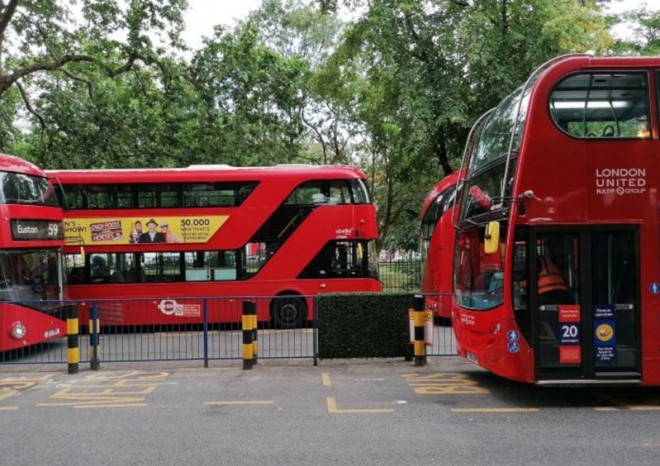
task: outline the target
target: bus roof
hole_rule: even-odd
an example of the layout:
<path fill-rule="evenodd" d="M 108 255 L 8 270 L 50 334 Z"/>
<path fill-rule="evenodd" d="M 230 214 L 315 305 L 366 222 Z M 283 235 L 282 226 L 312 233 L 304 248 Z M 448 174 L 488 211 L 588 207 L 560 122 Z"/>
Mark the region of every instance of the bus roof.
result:
<path fill-rule="evenodd" d="M 0 153 L 0 171 L 8 172 L 21 173 L 44 177 L 45 173 L 35 165 L 18 157 Z"/>
<path fill-rule="evenodd" d="M 119 183 L 154 182 L 192 182 L 257 180 L 268 178 L 292 177 L 304 179 L 326 179 L 365 178 L 364 173 L 355 167 L 340 165 L 310 165 L 289 164 L 263 167 L 237 167 L 226 165 L 193 165 L 183 168 L 132 169 L 46 170 L 47 175 L 55 177 L 62 183 L 76 183 L 80 184 L 91 183 Z"/>
<path fill-rule="evenodd" d="M 448 175 L 438 182 L 434 187 L 427 195 L 423 202 L 420 217 L 423 220 L 429 208 L 438 197 L 438 196 L 449 188 L 457 184 L 459 180 L 459 175 L 462 170 L 458 170 Z"/>
<path fill-rule="evenodd" d="M 624 57 L 620 56 L 602 57 L 596 57 L 586 54 L 572 54 L 558 57 L 546 63 L 547 69 L 571 62 L 571 66 L 576 68 L 587 67 L 610 68 L 615 69 L 619 67 L 656 67 L 659 56 L 654 57 L 650 56 L 644 57 Z"/>

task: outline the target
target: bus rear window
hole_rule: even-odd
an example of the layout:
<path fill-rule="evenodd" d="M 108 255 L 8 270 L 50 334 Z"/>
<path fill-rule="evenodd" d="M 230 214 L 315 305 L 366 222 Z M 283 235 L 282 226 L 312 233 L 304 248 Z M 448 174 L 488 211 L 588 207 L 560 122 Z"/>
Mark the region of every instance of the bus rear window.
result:
<path fill-rule="evenodd" d="M 284 204 L 287 205 L 314 205 L 327 204 L 331 205 L 354 204 L 367 204 L 371 202 L 368 190 L 363 180 L 359 179 L 338 179 L 334 180 L 314 180 L 305 182 L 300 185 L 289 195 Z"/>

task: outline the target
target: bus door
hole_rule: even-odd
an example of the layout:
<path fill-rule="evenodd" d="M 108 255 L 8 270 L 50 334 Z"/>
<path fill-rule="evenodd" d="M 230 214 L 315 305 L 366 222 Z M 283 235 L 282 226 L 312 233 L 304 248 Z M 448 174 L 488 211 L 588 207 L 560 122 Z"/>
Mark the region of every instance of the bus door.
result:
<path fill-rule="evenodd" d="M 592 228 L 530 231 L 530 277 L 535 277 L 530 286 L 530 302 L 532 313 L 532 332 L 536 358 L 537 378 L 539 382 L 561 380 L 605 381 L 637 380 L 641 379 L 640 360 L 640 293 L 638 231 L 635 227 Z"/>

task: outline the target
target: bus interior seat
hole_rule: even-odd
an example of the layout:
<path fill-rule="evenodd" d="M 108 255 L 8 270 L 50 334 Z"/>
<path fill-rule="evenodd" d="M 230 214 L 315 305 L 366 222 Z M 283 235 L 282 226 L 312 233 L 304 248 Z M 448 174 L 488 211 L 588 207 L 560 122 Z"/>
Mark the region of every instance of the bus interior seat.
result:
<path fill-rule="evenodd" d="M 111 275 L 110 280 L 110 282 L 115 283 L 122 283 L 126 280 L 124 280 L 124 276 L 121 271 L 117 270 L 114 270 Z"/>

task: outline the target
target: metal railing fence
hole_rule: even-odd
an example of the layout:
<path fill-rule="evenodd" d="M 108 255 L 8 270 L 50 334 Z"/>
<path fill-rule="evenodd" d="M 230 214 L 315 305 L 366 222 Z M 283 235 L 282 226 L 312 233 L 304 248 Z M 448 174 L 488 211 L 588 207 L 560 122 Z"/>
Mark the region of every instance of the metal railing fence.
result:
<path fill-rule="evenodd" d="M 378 271 L 380 280 L 384 291 L 397 291 L 418 293 L 421 287 L 422 272 L 423 262 L 416 259 L 393 259 L 391 260 L 378 262 Z"/>
<path fill-rule="evenodd" d="M 242 358 L 243 335 L 241 330 L 242 304 L 246 300 L 256 304 L 258 318 L 257 359 L 307 358 L 316 360 L 318 352 L 318 315 L 316 297 L 298 297 L 297 305 L 303 304 L 309 318 L 290 328 L 285 328 L 270 321 L 272 297 L 254 297 L 121 299 L 85 301 L 60 301 L 51 303 L 50 308 L 64 310 L 74 307 L 80 329 L 78 343 L 81 364 L 96 362 L 186 361 L 203 361 L 206 366 L 211 360 L 238 360 Z M 44 302 L 30 303 L 20 306 L 2 302 L 0 306 L 0 322 L 3 332 L 0 342 L 0 365 L 21 364 L 66 364 L 68 357 L 65 312 L 46 313 L 41 311 L 25 312 L 26 307 L 44 306 Z M 428 356 L 456 355 L 453 333 L 446 321 L 439 320 L 433 328 L 433 345 L 426 348 Z M 14 322 L 19 322 L 26 327 L 23 344 L 7 332 Z M 44 315 L 49 322 L 36 325 L 30 318 L 43 319 Z M 10 340 L 19 346 L 14 349 L 7 349 Z M 401 309 L 401 319 L 407 318 L 407 309 Z M 46 332 L 51 332 L 50 338 L 44 340 Z M 98 318 L 97 324 L 93 324 L 90 318 Z M 47 326 L 59 322 L 61 327 Z M 91 334 L 90 329 L 96 330 L 99 334 Z M 96 342 L 98 346 L 92 347 L 91 342 Z M 427 299 L 437 299 L 430 294 Z"/>

